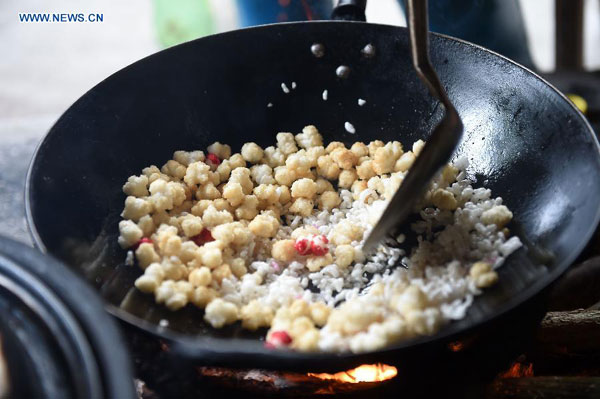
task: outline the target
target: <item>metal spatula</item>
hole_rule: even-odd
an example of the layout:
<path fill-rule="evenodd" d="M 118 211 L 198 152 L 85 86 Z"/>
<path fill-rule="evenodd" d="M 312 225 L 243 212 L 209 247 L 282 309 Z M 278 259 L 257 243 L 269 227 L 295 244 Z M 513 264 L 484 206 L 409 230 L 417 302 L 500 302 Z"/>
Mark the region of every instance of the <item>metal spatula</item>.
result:
<path fill-rule="evenodd" d="M 432 95 L 436 97 L 443 105 L 445 109 L 445 114 L 442 120 L 434 129 L 430 137 L 397 191 L 363 245 L 363 250 L 368 251 L 374 248 L 384 237 L 394 235 L 398 228 L 412 210 L 415 203 L 423 193 L 430 181 L 441 167 L 448 162 L 462 135 L 463 124 L 455 108 L 449 99 L 429 59 L 427 0 L 407 0 L 408 19 L 413 65 L 418 76 L 428 87 Z"/>

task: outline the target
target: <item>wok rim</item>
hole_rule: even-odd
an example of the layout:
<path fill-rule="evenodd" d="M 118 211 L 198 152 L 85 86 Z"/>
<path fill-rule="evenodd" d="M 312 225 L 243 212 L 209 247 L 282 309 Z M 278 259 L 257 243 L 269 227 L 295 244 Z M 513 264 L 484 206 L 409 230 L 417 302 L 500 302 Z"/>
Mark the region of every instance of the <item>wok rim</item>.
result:
<path fill-rule="evenodd" d="M 541 293 L 562 275 L 582 252 L 592 237 L 600 222 L 600 198 L 597 209 L 588 230 L 580 241 L 563 261 L 553 265 L 546 275 L 500 305 L 494 311 L 484 315 L 478 320 L 460 328 L 456 327 L 456 323 L 450 322 L 435 334 L 401 341 L 376 351 L 358 353 L 348 352 L 323 352 L 309 353 L 279 350 L 275 351 L 241 342 L 232 342 L 232 338 L 223 338 L 200 335 L 195 337 L 181 333 L 171 331 L 133 315 L 106 301 L 102 298 L 105 310 L 114 317 L 153 336 L 165 339 L 173 343 L 183 345 L 187 351 L 192 350 L 199 361 L 202 357 L 212 359 L 228 355 L 233 357 L 254 356 L 268 357 L 273 361 L 282 360 L 315 361 L 335 358 L 341 361 L 357 360 L 366 356 L 379 357 L 410 349 L 416 349 L 431 344 L 449 341 L 453 338 L 483 327 L 515 310 Z M 28 229 L 36 247 L 44 254 L 49 253 L 36 227 L 32 211 L 33 194 L 31 184 L 35 165 L 42 148 L 58 132 L 53 131 L 55 125 L 78 101 L 107 80 L 150 58 L 162 56 L 192 43 L 217 37 L 242 34 L 247 31 L 275 29 L 282 25 L 329 24 L 354 24 L 365 25 L 408 32 L 406 27 L 355 21 L 329 21 L 325 20 L 266 24 L 209 35 L 186 42 L 158 51 L 132 63 L 113 73 L 92 87 L 65 110 L 38 144 L 34 152 L 28 168 L 25 186 L 25 213 Z M 465 40 L 429 31 L 430 35 L 447 41 L 460 43 L 464 47 L 471 47 L 498 58 L 514 67 L 522 69 L 553 91 L 575 114 L 583 124 L 586 134 L 591 137 L 598 158 L 600 158 L 600 144 L 595 132 L 588 121 L 578 108 L 561 92 L 552 84 L 530 69 L 501 54 Z"/>
<path fill-rule="evenodd" d="M 33 312 L 39 320 L 39 327 L 46 326 L 48 337 L 55 339 L 60 329 L 67 329 L 68 333 L 66 346 L 58 348 L 60 356 L 72 351 L 77 353 L 76 358 L 83 357 L 83 361 L 90 361 L 96 368 L 88 370 L 85 366 L 80 369 L 87 386 L 95 376 L 99 385 L 95 390 L 90 391 L 92 395 L 102 394 L 106 397 L 117 393 L 130 398 L 135 398 L 135 388 L 133 384 L 133 363 L 130 358 L 124 335 L 112 315 L 106 317 L 104 301 L 100 296 L 84 303 L 76 300 L 76 293 L 85 295 L 96 291 L 72 269 L 57 259 L 0 233 L 0 261 L 14 267 L 4 277 L 16 287 L 19 293 L 8 291 Z M 54 328 L 48 328 L 49 323 L 58 323 Z M 72 292 L 63 289 L 68 284 Z M 37 368 L 43 369 L 43 364 L 38 364 Z M 38 308 L 43 301 L 43 310 Z M 71 376 L 74 382 L 79 377 Z M 10 381 L 15 376 L 9 376 Z M 61 273 L 55 274 L 56 269 Z"/>

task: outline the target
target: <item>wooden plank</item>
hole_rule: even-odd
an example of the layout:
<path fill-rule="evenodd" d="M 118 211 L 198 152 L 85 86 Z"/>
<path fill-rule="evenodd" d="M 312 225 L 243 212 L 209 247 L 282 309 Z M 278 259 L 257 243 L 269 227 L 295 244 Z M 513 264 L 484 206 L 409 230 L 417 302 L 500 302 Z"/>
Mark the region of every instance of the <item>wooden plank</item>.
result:
<path fill-rule="evenodd" d="M 549 298 L 548 309 L 554 311 L 567 311 L 582 308 L 587 308 L 600 301 L 600 256 L 596 256 L 588 259 L 582 263 L 571 268 L 553 287 Z M 600 252 L 600 234 L 597 234 L 598 240 L 598 252 Z"/>
<path fill-rule="evenodd" d="M 542 321 L 540 328 L 536 336 L 536 351 L 540 351 L 559 355 L 561 354 L 596 355 L 600 355 L 600 310 L 583 310 L 579 310 L 564 312 L 549 312 Z"/>

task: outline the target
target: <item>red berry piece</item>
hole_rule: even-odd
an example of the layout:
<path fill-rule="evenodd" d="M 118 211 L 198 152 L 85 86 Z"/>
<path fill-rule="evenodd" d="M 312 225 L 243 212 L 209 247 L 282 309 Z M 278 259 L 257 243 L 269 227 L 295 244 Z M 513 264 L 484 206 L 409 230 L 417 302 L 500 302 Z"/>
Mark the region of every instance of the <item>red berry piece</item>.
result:
<path fill-rule="evenodd" d="M 212 235 L 210 230 L 208 229 L 203 229 L 200 235 L 205 242 L 215 241 L 213 240 L 215 240 Z"/>
<path fill-rule="evenodd" d="M 219 165 L 221 161 L 216 154 L 212 153 L 208 153 L 207 158 L 208 161 L 215 165 Z"/>
<path fill-rule="evenodd" d="M 298 254 L 302 255 L 306 255 L 310 253 L 311 249 L 311 244 L 309 240 L 305 238 L 300 238 L 298 239 L 297 239 L 294 245 L 294 247 L 298 253 Z"/>
<path fill-rule="evenodd" d="M 265 347 L 272 349 L 287 346 L 292 342 L 291 336 L 285 331 L 275 331 L 270 334 L 268 341 L 265 342 Z"/>
<path fill-rule="evenodd" d="M 312 254 L 315 256 L 323 256 L 327 254 L 328 253 L 328 249 L 327 247 L 319 246 L 313 246 L 311 247 L 312 251 Z"/>
<path fill-rule="evenodd" d="M 131 249 L 136 250 L 140 245 L 144 243 L 148 243 L 152 244 L 154 242 L 149 238 L 145 237 L 141 239 L 138 242 L 132 246 Z"/>
<path fill-rule="evenodd" d="M 311 251 L 313 255 L 318 256 L 323 256 L 328 253 L 328 246 L 327 248 L 328 239 L 323 235 L 319 235 L 321 236 L 314 236 L 311 243 Z"/>
<path fill-rule="evenodd" d="M 214 241 L 214 239 L 209 229 L 203 229 L 200 234 L 197 235 L 191 238 L 196 244 L 196 245 L 201 246 L 207 242 Z"/>

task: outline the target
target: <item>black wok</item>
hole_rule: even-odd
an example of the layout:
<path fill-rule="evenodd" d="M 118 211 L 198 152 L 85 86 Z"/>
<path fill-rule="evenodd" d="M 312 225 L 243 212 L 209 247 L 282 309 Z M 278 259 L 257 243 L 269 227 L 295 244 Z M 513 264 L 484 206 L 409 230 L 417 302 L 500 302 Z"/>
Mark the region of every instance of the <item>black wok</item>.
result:
<path fill-rule="evenodd" d="M 329 141 L 400 140 L 406 144 L 427 136 L 443 113 L 412 70 L 407 31 L 403 28 L 354 22 L 309 22 L 256 27 L 202 38 L 152 55 L 120 71 L 93 88 L 63 114 L 40 145 L 29 171 L 26 199 L 29 225 L 37 246 L 78 269 L 104 296 L 108 311 L 129 325 L 173 343 L 173 350 L 204 364 L 310 370 L 347 368 L 356 364 L 400 360 L 405 353 L 424 350 L 499 320 L 516 311 L 563 273 L 585 246 L 600 218 L 600 156 L 598 142 L 585 119 L 564 96 L 535 74 L 505 58 L 477 46 L 440 35 L 431 35 L 431 59 L 465 124 L 465 134 L 456 154 L 470 158 L 469 171 L 482 186 L 491 188 L 515 213 L 513 226 L 530 245 L 511 256 L 499 271 L 499 283 L 478 297 L 465 319 L 448 325 L 437 335 L 399 343 L 381 351 L 357 355 L 306 354 L 265 349 L 257 336 L 240 330 L 237 326 L 215 331 L 203 324 L 200 310 L 189 308 L 173 313 L 153 304 L 153 298 L 131 289 L 139 270 L 124 265 L 125 252 L 116 245 L 117 225 L 125 197 L 120 188 L 127 178 L 149 164 L 163 165 L 177 149 L 202 149 L 218 139 L 238 149 L 246 140 L 269 146 L 278 131 L 298 132 L 306 124 L 315 124 Z M 317 58 L 309 51 L 312 43 L 323 43 L 326 49 L 324 58 Z M 336 78 L 335 68 L 343 63 L 352 69 L 348 79 Z M 366 58 L 359 52 L 369 42 L 376 47 L 376 57 Z M 284 95 L 279 84 L 297 82 L 297 89 Z M 344 131 L 345 120 L 357 127 L 355 136 Z M 157 326 L 161 318 L 170 321 L 167 329 Z M 324 88 L 329 90 L 328 102 L 320 98 Z M 357 105 L 358 97 L 368 100 L 362 108 Z"/>

